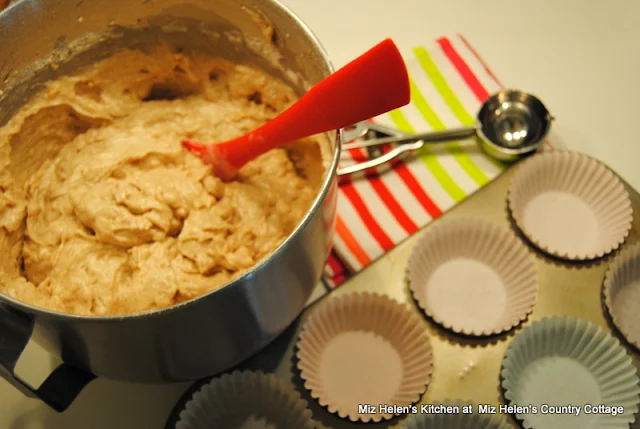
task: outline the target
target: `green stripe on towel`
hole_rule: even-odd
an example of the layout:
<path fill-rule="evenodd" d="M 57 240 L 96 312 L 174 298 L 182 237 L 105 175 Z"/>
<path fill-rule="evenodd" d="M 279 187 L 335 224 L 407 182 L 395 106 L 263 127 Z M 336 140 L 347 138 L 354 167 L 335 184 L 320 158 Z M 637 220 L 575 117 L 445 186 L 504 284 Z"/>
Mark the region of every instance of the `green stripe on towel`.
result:
<path fill-rule="evenodd" d="M 460 202 L 466 198 L 466 194 L 455 182 L 439 162 L 436 156 L 426 146 L 419 152 L 419 157 L 424 164 L 429 170 L 444 189 L 456 203 Z M 399 130 L 406 133 L 416 133 L 415 128 L 409 122 L 400 109 L 389 112 L 389 116 Z"/>

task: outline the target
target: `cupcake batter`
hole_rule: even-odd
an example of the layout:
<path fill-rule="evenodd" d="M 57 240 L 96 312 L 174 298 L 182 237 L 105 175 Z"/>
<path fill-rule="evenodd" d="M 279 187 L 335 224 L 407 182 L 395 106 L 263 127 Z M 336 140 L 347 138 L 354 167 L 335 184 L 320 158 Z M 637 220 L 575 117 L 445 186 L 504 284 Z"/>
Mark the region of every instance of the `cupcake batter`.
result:
<path fill-rule="evenodd" d="M 181 147 L 183 137 L 207 142 L 231 139 L 262 125 L 293 102 L 296 96 L 289 87 L 261 71 L 221 60 L 180 53 L 164 48 L 150 54 L 126 50 L 76 75 L 53 81 L 0 130 L 0 288 L 0 292 L 26 303 L 62 312 L 83 315 L 129 314 L 167 307 L 211 291 L 244 273 L 283 241 L 300 221 L 316 196 L 323 173 L 323 147 L 319 139 L 296 142 L 283 149 L 272 150 L 246 165 L 234 182 L 222 183 L 201 160 Z"/>

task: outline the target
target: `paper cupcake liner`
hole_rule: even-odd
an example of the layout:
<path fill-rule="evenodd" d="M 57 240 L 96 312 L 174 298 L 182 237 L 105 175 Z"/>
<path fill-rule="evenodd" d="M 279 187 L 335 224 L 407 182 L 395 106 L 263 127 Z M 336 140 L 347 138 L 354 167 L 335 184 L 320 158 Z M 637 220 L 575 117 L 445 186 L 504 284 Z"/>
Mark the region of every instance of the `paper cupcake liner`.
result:
<path fill-rule="evenodd" d="M 402 429 L 513 429 L 513 427 L 507 420 L 505 414 L 481 414 L 481 412 L 489 412 L 489 410 L 481 410 L 479 405 L 470 401 L 456 400 L 445 400 L 431 405 L 438 407 L 439 411 L 428 410 L 428 413 L 416 413 L 407 418 L 403 424 Z M 473 411 L 473 414 L 463 413 L 463 409 L 470 406 Z"/>
<path fill-rule="evenodd" d="M 248 371 L 242 372 L 236 371 L 214 379 L 202 387 L 185 406 L 175 429 L 211 429 L 215 428 L 234 429 L 311 429 L 315 428 L 311 411 L 307 408 L 307 404 L 293 386 L 272 374 Z"/>
<path fill-rule="evenodd" d="M 536 155 L 522 163 L 513 178 L 508 193 L 508 205 L 517 226 L 528 239 L 542 251 L 560 258 L 571 260 L 592 260 L 608 254 L 615 250 L 624 242 L 630 231 L 633 215 L 630 198 L 619 178 L 601 163 L 585 155 L 573 152 L 556 151 Z"/>
<path fill-rule="evenodd" d="M 603 289 L 605 305 L 613 322 L 629 343 L 640 349 L 640 245 L 636 244 L 622 251 L 611 263 L 606 274 Z"/>
<path fill-rule="evenodd" d="M 510 405 L 524 407 L 514 413 L 527 429 L 537 428 L 552 429 L 617 428 L 628 428 L 638 410 L 640 398 L 640 387 L 636 369 L 626 351 L 617 340 L 600 327 L 590 322 L 569 316 L 558 316 L 534 322 L 515 337 L 505 355 L 502 366 L 502 385 Z M 574 405 L 580 410 L 565 408 Z M 549 413 L 555 411 L 563 413 Z"/>
<path fill-rule="evenodd" d="M 315 399 L 330 412 L 352 421 L 377 422 L 405 413 L 400 409 L 379 409 L 380 404 L 406 407 L 418 401 L 431 380 L 433 357 L 429 338 L 426 332 L 423 320 L 404 305 L 384 295 L 368 293 L 354 293 L 332 299 L 314 311 L 305 324 L 298 343 L 298 367 L 307 388 Z M 360 409 L 360 405 L 372 405 L 376 413 L 368 413 Z"/>
<path fill-rule="evenodd" d="M 480 219 L 459 218 L 440 223 L 422 237 L 414 249 L 408 263 L 408 278 L 410 290 L 418 304 L 431 319 L 450 330 L 467 335 L 483 336 L 497 334 L 511 329 L 523 321 L 532 310 L 536 300 L 538 288 L 535 261 L 533 256 L 511 231 Z"/>

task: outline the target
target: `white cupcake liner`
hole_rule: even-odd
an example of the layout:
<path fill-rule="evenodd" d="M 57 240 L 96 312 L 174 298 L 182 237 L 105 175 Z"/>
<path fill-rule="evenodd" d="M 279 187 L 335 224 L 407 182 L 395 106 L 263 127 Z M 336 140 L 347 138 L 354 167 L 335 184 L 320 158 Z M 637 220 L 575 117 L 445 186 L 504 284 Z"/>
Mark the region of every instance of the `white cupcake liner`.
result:
<path fill-rule="evenodd" d="M 538 412 L 534 413 L 532 409 L 520 409 L 514 413 L 526 429 L 540 429 L 628 428 L 637 411 L 640 400 L 640 386 L 636 369 L 626 351 L 617 340 L 600 327 L 590 322 L 569 316 L 557 316 L 536 321 L 516 335 L 505 355 L 502 365 L 502 385 L 505 397 L 512 406 L 536 406 Z M 568 413 L 552 414 L 542 406 L 581 406 L 579 416 Z M 611 407 L 598 414 L 588 413 L 586 406 L 623 407 L 622 413 L 612 415 L 614 411 Z"/>
<path fill-rule="evenodd" d="M 353 421 L 378 422 L 403 413 L 377 408 L 381 404 L 403 407 L 412 405 L 420 399 L 431 379 L 433 360 L 432 350 L 423 320 L 406 306 L 386 296 L 367 292 L 347 294 L 330 300 L 315 310 L 305 324 L 298 345 L 298 367 L 307 388 L 315 399 L 330 412 Z M 359 411 L 360 404 L 374 405 L 379 412 L 371 414 Z"/>
<path fill-rule="evenodd" d="M 447 399 L 441 402 L 435 402 L 433 405 L 437 407 L 443 406 L 450 410 L 448 407 L 458 407 L 453 410 L 458 412 L 417 413 L 412 415 L 404 421 L 402 429 L 513 429 L 513 425 L 510 424 L 504 414 L 480 414 L 479 405 L 471 401 L 461 400 L 449 400 Z M 473 414 L 462 413 L 465 406 L 471 406 Z"/>
<path fill-rule="evenodd" d="M 467 335 L 482 336 L 497 334 L 511 329 L 521 323 L 533 309 L 538 291 L 536 266 L 534 257 L 512 232 L 507 229 L 481 219 L 459 218 L 442 222 L 426 233 L 415 247 L 408 263 L 408 279 L 410 289 L 419 306 L 437 323 L 455 332 Z"/>
<path fill-rule="evenodd" d="M 570 260 L 590 260 L 602 257 L 617 249 L 626 239 L 631 228 L 633 213 L 629 196 L 620 179 L 610 170 L 598 161 L 579 153 L 563 151 L 556 151 L 533 156 L 522 163 L 513 178 L 508 193 L 508 205 L 515 223 L 525 236 L 540 250 L 557 257 Z"/>
<path fill-rule="evenodd" d="M 625 249 L 613 260 L 608 269 L 603 286 L 603 294 L 606 307 L 613 322 L 629 343 L 640 349 L 640 243 Z"/>
<path fill-rule="evenodd" d="M 308 403 L 304 401 L 294 387 L 275 375 L 249 371 L 236 371 L 211 380 L 196 392 L 180 414 L 176 429 L 294 429 L 315 429 L 315 423 L 312 419 L 312 413 L 307 407 Z"/>

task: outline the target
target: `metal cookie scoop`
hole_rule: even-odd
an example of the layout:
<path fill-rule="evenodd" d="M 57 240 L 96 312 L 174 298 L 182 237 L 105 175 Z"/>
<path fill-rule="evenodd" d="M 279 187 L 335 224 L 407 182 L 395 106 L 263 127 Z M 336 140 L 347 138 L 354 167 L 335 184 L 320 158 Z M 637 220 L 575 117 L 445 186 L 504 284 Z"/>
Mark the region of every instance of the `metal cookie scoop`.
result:
<path fill-rule="evenodd" d="M 369 148 L 395 142 L 395 147 L 385 154 L 375 158 L 339 169 L 337 175 L 342 176 L 370 169 L 388 163 L 401 155 L 415 152 L 427 144 L 448 142 L 476 137 L 481 148 L 491 157 L 506 162 L 513 162 L 536 151 L 543 142 L 549 131 L 553 118 L 540 100 L 531 94 L 516 90 L 502 90 L 486 100 L 477 114 L 477 123 L 472 126 L 427 133 L 397 135 L 388 137 L 344 144 L 342 149 Z M 355 131 L 350 132 L 352 137 L 360 137 L 367 132 L 357 125 Z"/>

